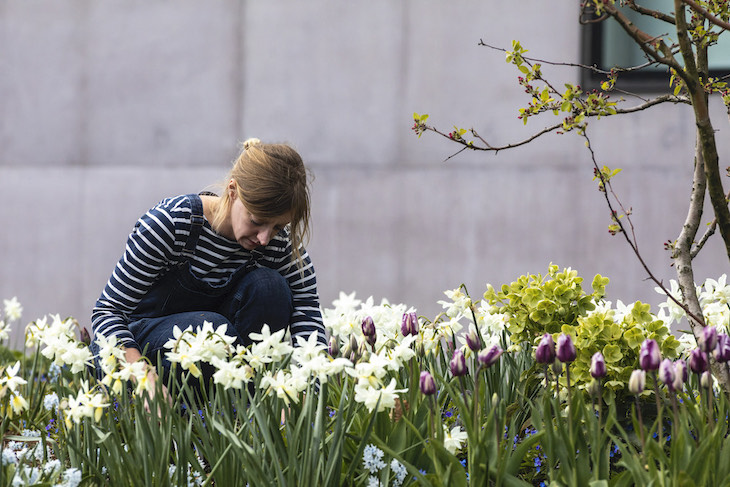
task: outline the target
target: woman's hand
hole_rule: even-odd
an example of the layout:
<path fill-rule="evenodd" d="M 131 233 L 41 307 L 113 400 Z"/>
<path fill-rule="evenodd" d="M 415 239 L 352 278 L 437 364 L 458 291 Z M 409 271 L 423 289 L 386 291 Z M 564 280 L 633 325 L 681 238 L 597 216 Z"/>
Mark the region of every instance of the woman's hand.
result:
<path fill-rule="evenodd" d="M 149 398 L 145 399 L 144 407 L 147 412 L 150 412 L 149 402 L 147 402 L 155 397 L 157 389 L 157 382 L 158 376 L 155 369 L 146 364 L 145 368 L 146 372 L 146 376 L 144 379 L 148 384 L 148 386 L 144 388 L 148 391 Z M 129 347 L 131 348 L 125 348 L 125 358 L 127 362 L 135 362 L 143 359 L 142 355 L 138 349 Z M 168 392 L 167 387 L 162 383 L 161 390 L 162 388 L 163 397 L 168 403 L 170 406 L 172 403 L 172 399 Z M 139 378 L 133 377 L 133 382 L 138 382 Z M 158 409 L 157 413 L 158 417 L 161 417 L 161 411 Z"/>

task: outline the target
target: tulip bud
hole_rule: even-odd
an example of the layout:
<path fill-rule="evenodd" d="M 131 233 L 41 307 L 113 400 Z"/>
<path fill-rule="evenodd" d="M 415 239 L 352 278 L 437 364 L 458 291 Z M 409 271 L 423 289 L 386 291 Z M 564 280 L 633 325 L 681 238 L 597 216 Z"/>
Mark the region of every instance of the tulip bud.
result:
<path fill-rule="evenodd" d="M 328 347 L 328 351 L 331 357 L 336 357 L 338 356 L 340 352 L 340 348 L 339 337 L 335 335 L 334 335 L 330 337 Z"/>
<path fill-rule="evenodd" d="M 702 351 L 706 353 L 712 353 L 716 346 L 718 341 L 718 334 L 715 326 L 705 326 L 702 331 L 699 338 L 699 346 Z"/>
<path fill-rule="evenodd" d="M 477 333 L 475 329 L 470 327 L 469 331 L 465 336 L 467 345 L 471 350 L 475 352 L 481 349 L 481 342 Z"/>
<path fill-rule="evenodd" d="M 597 352 L 593 355 L 591 363 L 590 373 L 593 378 L 598 379 L 605 377 L 607 371 L 606 368 L 605 360 L 601 352 Z"/>
<path fill-rule="evenodd" d="M 674 391 L 681 391 L 685 382 L 687 381 L 688 377 L 688 371 L 687 366 L 685 361 L 679 358 L 675 363 L 675 377 L 673 387 Z"/>
<path fill-rule="evenodd" d="M 551 365 L 551 369 L 554 375 L 557 376 L 561 374 L 563 369 L 562 362 L 556 359 L 555 358 Z"/>
<path fill-rule="evenodd" d="M 708 359 L 706 354 L 701 349 L 697 348 L 692 350 L 690 354 L 689 363 L 690 369 L 695 373 L 700 374 L 704 372 L 708 369 Z"/>
<path fill-rule="evenodd" d="M 414 335 L 414 336 L 418 334 L 418 320 L 416 312 L 412 311 L 403 314 L 402 322 L 401 327 L 401 332 L 404 337 L 410 335 Z"/>
<path fill-rule="evenodd" d="M 659 378 L 670 390 L 674 390 L 675 373 L 675 369 L 674 365 L 671 360 L 665 359 L 661 362 L 658 373 Z"/>
<path fill-rule="evenodd" d="M 549 333 L 545 333 L 542 338 L 536 349 L 535 356 L 536 362 L 544 364 L 552 364 L 555 359 L 556 352 L 555 351 L 555 344 L 552 337 Z"/>
<path fill-rule="evenodd" d="M 477 359 L 479 363 L 487 367 L 489 367 L 495 363 L 504 351 L 498 346 L 494 345 L 487 349 L 480 350 L 477 356 Z"/>
<path fill-rule="evenodd" d="M 721 333 L 723 334 L 718 334 L 718 339 L 717 344 L 713 352 L 713 355 L 716 361 L 720 363 L 724 363 L 730 361 L 730 338 L 727 334 Z"/>
<path fill-rule="evenodd" d="M 652 339 L 645 339 L 641 346 L 639 358 L 639 364 L 642 370 L 647 371 L 657 370 L 660 364 L 661 358 L 658 345 L 656 341 Z"/>
<path fill-rule="evenodd" d="M 708 389 L 713 386 L 712 385 L 713 382 L 711 373 L 707 370 L 702 373 L 700 380 L 700 384 L 702 388 Z"/>
<path fill-rule="evenodd" d="M 367 316 L 363 321 L 361 326 L 364 337 L 365 336 L 366 340 L 371 346 L 375 344 L 376 340 L 376 330 L 374 322 L 371 316 Z"/>
<path fill-rule="evenodd" d="M 467 368 L 464 353 L 459 349 L 455 350 L 452 358 L 450 362 L 450 369 L 453 376 L 458 377 L 466 375 L 468 371 Z"/>
<path fill-rule="evenodd" d="M 559 360 L 564 363 L 568 363 L 573 362 L 576 358 L 577 354 L 576 349 L 569 334 L 561 334 L 558 338 L 556 350 L 556 355 Z"/>
<path fill-rule="evenodd" d="M 432 375 L 427 371 L 422 371 L 419 380 L 419 384 L 421 392 L 425 395 L 431 395 L 436 392 L 436 388 L 434 379 Z"/>
<path fill-rule="evenodd" d="M 636 395 L 640 394 L 644 390 L 645 386 L 645 370 L 635 369 L 637 370 L 633 370 L 629 380 L 629 391 Z"/>
<path fill-rule="evenodd" d="M 599 396 L 600 393 L 601 395 L 601 385 L 600 381 L 596 379 L 592 379 L 588 386 L 588 390 L 591 395 L 595 397 Z"/>

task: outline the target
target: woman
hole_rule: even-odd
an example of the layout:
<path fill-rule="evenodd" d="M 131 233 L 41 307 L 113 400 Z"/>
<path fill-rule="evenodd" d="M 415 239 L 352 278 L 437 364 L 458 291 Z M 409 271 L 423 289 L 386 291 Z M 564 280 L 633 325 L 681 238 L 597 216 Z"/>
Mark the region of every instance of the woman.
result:
<path fill-rule="evenodd" d="M 260 331 L 265 323 L 273 332 L 289 326 L 293 338 L 317 333 L 319 342 L 325 344 L 325 333 L 320 310 L 314 269 L 302 243 L 309 230 L 310 204 L 306 170 L 299 154 L 288 145 L 263 143 L 249 138 L 230 173 L 220 197 L 208 193 L 178 196 L 164 199 L 139 219 L 128 239 L 125 252 L 117 264 L 92 313 L 93 336 L 116 337 L 124 348 L 127 362 L 139 360 L 143 352 L 154 365 L 159 352 L 164 358 L 164 345 L 173 335 L 173 328 L 199 327 L 207 320 L 215 325 L 228 324 L 228 334 L 237 336 L 237 343 L 250 344 L 249 333 Z M 154 370 L 149 368 L 148 379 L 155 380 Z"/>

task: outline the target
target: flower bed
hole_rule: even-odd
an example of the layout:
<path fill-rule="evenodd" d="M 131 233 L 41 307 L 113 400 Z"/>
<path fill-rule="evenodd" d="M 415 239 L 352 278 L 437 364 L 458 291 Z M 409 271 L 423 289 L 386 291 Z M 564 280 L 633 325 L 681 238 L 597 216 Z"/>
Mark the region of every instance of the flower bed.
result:
<path fill-rule="evenodd" d="M 551 266 L 546 275 L 523 276 L 497 290 L 489 285 L 482 300 L 474 300 L 463 286 L 445 293 L 444 311 L 431 321 L 407 306 L 342 294 L 323 314 L 330 339 L 329 349 L 300 338 L 293 348 L 284 332 L 272 333 L 265 327 L 250 347 L 234 347 L 225 326 L 214 329 L 209 323 L 177 332 L 167 345 L 167 357 L 183 380 L 149 383 L 137 364 L 126 364 L 114 340 L 101 342 L 99 361 L 104 373 L 98 380 L 89 368 L 92 358 L 85 343 L 78 339 L 74 320 L 52 316 L 33 321 L 26 329 L 26 353 L 5 351 L 0 372 L 3 448 L 0 485 L 255 485 L 515 485 L 615 483 L 633 484 L 694 482 L 698 485 L 719 485 L 730 473 L 726 395 L 713 388 L 708 361 L 726 362 L 730 356 L 730 342 L 726 334 L 730 288 L 722 277 L 699 288 L 708 326 L 698 348 L 690 335 L 673 336 L 668 327 L 683 316 L 669 301 L 654 315 L 644 303 L 613 305 L 603 299 L 607 279 L 596 275 L 587 294 L 576 271 Z M 0 338 L 7 338 L 8 325 L 19 322 L 21 309 L 16 300 L 6 300 Z M 204 379 L 212 366 L 209 386 L 198 389 L 190 381 Z"/>

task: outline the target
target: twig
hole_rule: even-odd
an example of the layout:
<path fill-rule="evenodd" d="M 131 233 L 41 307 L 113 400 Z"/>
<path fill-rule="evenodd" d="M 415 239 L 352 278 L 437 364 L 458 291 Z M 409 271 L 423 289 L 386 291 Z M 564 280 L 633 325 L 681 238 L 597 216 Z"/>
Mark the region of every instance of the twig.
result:
<path fill-rule="evenodd" d="M 609 75 L 611 71 L 602 70 L 595 65 L 588 65 L 577 63 L 561 62 L 557 62 L 522 56 L 523 60 L 549 65 L 555 66 L 576 67 L 592 71 L 598 74 Z M 656 64 L 662 64 L 657 61 L 649 61 L 640 65 L 625 68 L 621 67 L 615 67 L 613 72 L 628 72 L 640 70 Z M 507 49 L 494 46 L 487 44 L 480 38 L 479 46 L 483 46 L 495 50 L 503 52 L 507 52 Z"/>
<path fill-rule="evenodd" d="M 674 17 L 663 12 L 658 11 L 637 5 L 634 0 L 628 0 L 628 6 L 633 10 L 643 15 L 650 16 L 657 19 L 674 25 L 676 21 Z"/>
<path fill-rule="evenodd" d="M 696 1 L 692 0 L 680 0 L 684 3 L 689 6 L 695 11 L 711 23 L 725 30 L 730 30 L 730 23 L 724 21 L 720 19 L 701 6 Z"/>
<path fill-rule="evenodd" d="M 641 255 L 635 242 L 628 235 L 624 226 L 619 218 L 615 217 L 614 220 L 619 227 L 622 234 L 647 274 L 649 279 L 659 286 L 672 301 L 684 310 L 688 317 L 692 318 L 698 323 L 703 323 L 686 305 L 678 300 L 651 271 Z M 606 180 L 597 163 L 588 135 L 585 132 L 581 134 L 586 139 L 586 146 L 590 153 L 593 164 L 604 188 L 610 187 L 610 181 Z M 614 210 L 609 196 L 608 191 L 604 191 L 603 193 L 612 216 L 618 215 Z M 631 221 L 628 215 L 626 220 Z M 615 193 L 611 192 L 616 197 Z"/>
<path fill-rule="evenodd" d="M 690 254 L 690 258 L 693 259 L 697 256 L 709 238 L 711 236 L 715 233 L 717 224 L 717 219 L 714 219 L 704 234 L 701 239 L 691 251 Z"/>

